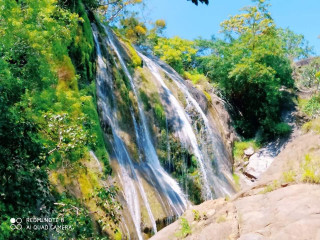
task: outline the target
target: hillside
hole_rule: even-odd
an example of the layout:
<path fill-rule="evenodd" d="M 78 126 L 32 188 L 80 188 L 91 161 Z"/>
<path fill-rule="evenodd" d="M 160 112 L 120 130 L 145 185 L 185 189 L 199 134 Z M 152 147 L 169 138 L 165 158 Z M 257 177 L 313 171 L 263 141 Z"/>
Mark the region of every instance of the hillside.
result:
<path fill-rule="evenodd" d="M 308 178 L 308 171 L 314 168 L 318 170 L 320 158 L 320 135 L 313 133 L 307 133 L 297 137 L 290 142 L 275 159 L 270 167 L 259 179 L 254 185 L 241 191 L 231 198 L 208 201 L 188 209 L 180 219 L 162 230 L 150 239 L 213 239 L 218 240 L 227 239 L 256 240 L 271 239 L 285 239 L 316 240 L 320 239 L 320 208 L 319 204 L 320 186 L 312 183 L 314 179 Z M 185 219 L 188 223 L 184 225 L 181 219 Z M 310 157 L 310 163 L 306 158 Z M 320 173 L 316 173 L 318 177 Z"/>

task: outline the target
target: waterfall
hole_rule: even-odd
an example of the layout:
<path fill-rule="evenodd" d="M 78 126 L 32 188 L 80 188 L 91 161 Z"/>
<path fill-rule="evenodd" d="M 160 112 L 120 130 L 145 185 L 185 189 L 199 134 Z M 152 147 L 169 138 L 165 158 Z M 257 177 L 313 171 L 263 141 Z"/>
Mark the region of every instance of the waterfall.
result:
<path fill-rule="evenodd" d="M 145 209 L 154 233 L 158 231 L 155 216 L 149 201 L 151 196 L 146 193 L 143 180 L 151 187 L 152 193 L 161 207 L 167 219 L 179 216 L 185 211 L 189 203 L 185 195 L 178 184 L 161 166 L 153 140 L 149 125 L 138 90 L 138 84 L 130 73 L 123 53 L 124 49 L 113 33 L 108 27 L 104 27 L 106 36 L 101 44 L 105 44 L 107 51 L 111 51 L 110 57 L 114 59 L 113 63 L 117 69 L 121 69 L 131 87 L 132 95 L 132 100 L 136 105 L 128 106 L 127 119 L 132 130 L 133 144 L 137 151 L 133 153 L 128 150 L 129 144 L 124 135 L 117 107 L 117 96 L 115 92 L 111 68 L 103 58 L 96 28 L 93 25 L 97 56 L 97 100 L 102 124 L 111 130 L 112 135 L 106 133 L 106 137 L 110 142 L 112 155 L 118 166 L 116 172 L 123 190 L 123 194 L 129 214 L 132 220 L 138 239 L 144 239 L 141 231 L 142 215 L 141 208 Z M 188 150 L 196 158 L 201 180 L 202 195 L 205 200 L 232 194 L 233 190 L 228 180 L 231 170 L 231 166 L 221 138 L 215 127 L 208 119 L 206 115 L 183 82 L 184 80 L 172 69 L 162 62 L 137 51 L 144 63 L 144 68 L 150 72 L 151 80 L 161 86 L 163 94 L 159 94 L 162 101 L 167 100 L 166 113 L 166 119 L 167 159 L 169 166 L 171 162 L 169 136 L 169 128 L 177 137 L 182 147 Z M 186 105 L 182 104 L 175 96 L 167 85 L 164 74 L 170 77 L 176 89 L 184 95 Z M 188 169 L 186 163 L 183 168 L 183 174 L 187 176 Z M 185 163 L 188 157 L 183 155 Z M 174 122 L 170 117 L 174 116 Z M 187 181 L 185 187 L 187 192 Z"/>
<path fill-rule="evenodd" d="M 114 37 L 112 33 L 109 28 L 105 27 L 105 30 L 107 34 L 107 37 L 112 48 L 115 52 L 121 65 L 123 70 L 130 81 L 131 87 L 135 96 L 137 100 L 137 105 L 141 122 L 140 123 L 138 129 L 135 130 L 137 140 L 142 142 L 138 145 L 144 147 L 141 149 L 146 157 L 147 164 L 151 171 L 153 175 L 155 175 L 159 186 L 167 199 L 172 209 L 176 215 L 181 215 L 187 207 L 187 202 L 185 196 L 176 181 L 169 176 L 165 171 L 160 164 L 155 148 L 152 143 L 149 130 L 147 125 L 147 121 L 145 115 L 143 111 L 142 106 L 139 95 L 138 95 L 134 81 L 118 48 L 114 41 Z"/>
<path fill-rule="evenodd" d="M 207 117 L 197 102 L 192 96 L 185 85 L 183 83 L 184 80 L 172 69 L 160 61 L 157 61 L 150 58 L 138 51 L 146 66 L 150 71 L 162 87 L 165 94 L 166 99 L 176 115 L 179 122 L 173 126 L 181 142 L 188 146 L 190 146 L 194 155 L 196 156 L 201 173 L 203 188 L 205 199 L 211 199 L 214 197 L 212 196 L 219 197 L 232 194 L 233 190 L 228 181 L 231 177 L 231 165 L 227 158 L 227 154 L 224 147 L 223 142 L 219 137 L 217 131 L 210 125 Z M 178 88 L 178 89 L 182 91 L 187 101 L 187 106 L 185 110 L 167 86 L 161 72 L 167 74 L 174 82 Z M 202 121 L 204 126 L 204 130 L 201 134 L 197 133 L 196 127 L 192 125 L 192 120 L 188 111 L 195 112 Z M 213 150 L 214 154 L 208 153 L 208 149 Z"/>
<path fill-rule="evenodd" d="M 186 210 L 188 202 L 184 194 L 176 181 L 167 174 L 160 164 L 155 148 L 152 142 L 150 133 L 145 115 L 142 108 L 142 104 L 136 90 L 135 83 L 117 46 L 114 42 L 114 37 L 112 32 L 107 28 L 105 28 L 107 36 L 104 42 L 108 46 L 114 51 L 121 65 L 116 68 L 121 68 L 130 82 L 133 94 L 137 100 L 139 119 L 136 118 L 132 106 L 130 106 L 130 116 L 131 116 L 138 149 L 139 159 L 133 160 L 128 151 L 125 142 L 121 137 L 118 117 L 117 114 L 117 102 L 113 90 L 113 83 L 111 74 L 108 70 L 106 63 L 103 59 L 97 33 L 94 25 L 94 38 L 96 46 L 97 56 L 97 92 L 98 106 L 100 113 L 102 123 L 110 127 L 112 134 L 111 144 L 114 156 L 118 163 L 119 167 L 117 171 L 122 187 L 125 200 L 137 234 L 138 239 L 143 239 L 141 231 L 141 207 L 145 207 L 154 233 L 157 233 L 157 225 L 141 180 L 142 176 L 151 185 L 167 217 L 172 217 L 179 216 Z"/>
<path fill-rule="evenodd" d="M 97 82 L 98 106 L 100 109 L 103 120 L 111 126 L 113 138 L 113 149 L 120 166 L 120 178 L 123 182 L 124 195 L 137 233 L 138 239 L 143 239 L 140 228 L 141 218 L 139 200 L 136 188 L 134 181 L 137 179 L 135 171 L 133 167 L 131 159 L 122 140 L 118 135 L 117 130 L 117 118 L 115 110 L 106 96 L 106 92 L 102 90 L 105 86 L 103 85 L 108 85 L 113 84 L 109 81 L 111 81 L 106 72 L 106 65 L 102 57 L 101 51 L 96 32 L 94 30 L 94 38 L 96 45 L 98 59 L 97 61 L 98 65 L 97 74 Z"/>

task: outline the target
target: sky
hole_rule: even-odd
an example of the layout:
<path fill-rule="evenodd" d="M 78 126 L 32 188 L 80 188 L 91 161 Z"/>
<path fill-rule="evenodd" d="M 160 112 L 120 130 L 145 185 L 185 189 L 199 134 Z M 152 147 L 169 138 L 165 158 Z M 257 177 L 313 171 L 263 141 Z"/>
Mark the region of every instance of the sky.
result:
<path fill-rule="evenodd" d="M 201 4 L 197 6 L 186 0 L 147 0 L 147 6 L 145 10 L 145 17 L 149 19 L 165 19 L 167 24 L 166 36 L 171 37 L 176 35 L 187 39 L 194 39 L 198 37 L 209 38 L 213 35 L 219 36 L 220 23 L 228 18 L 228 16 L 238 14 L 241 8 L 248 5 L 252 5 L 251 0 L 209 0 L 209 5 Z M 288 27 L 296 33 L 304 35 L 314 49 L 316 54 L 320 56 L 320 40 L 318 37 L 320 34 L 320 0 L 271 0 L 271 14 L 278 27 L 286 28 Z"/>

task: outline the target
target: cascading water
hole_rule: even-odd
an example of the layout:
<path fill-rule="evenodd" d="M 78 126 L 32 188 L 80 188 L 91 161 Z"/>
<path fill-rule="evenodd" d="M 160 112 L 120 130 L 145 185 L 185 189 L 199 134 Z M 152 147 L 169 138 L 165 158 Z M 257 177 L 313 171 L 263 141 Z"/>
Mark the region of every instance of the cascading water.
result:
<path fill-rule="evenodd" d="M 139 239 L 143 239 L 141 231 L 141 207 L 145 208 L 154 232 L 157 232 L 157 226 L 149 203 L 148 198 L 141 181 L 142 176 L 151 185 L 167 217 L 173 217 L 181 215 L 185 210 L 188 203 L 185 196 L 176 181 L 171 178 L 164 170 L 161 166 L 155 149 L 152 143 L 145 116 L 141 106 L 140 100 L 135 88 L 134 82 L 120 53 L 114 41 L 114 36 L 107 28 L 105 29 L 107 36 L 105 43 L 112 48 L 116 54 L 121 66 L 116 66 L 122 68 L 127 77 L 130 81 L 131 87 L 136 98 L 139 115 L 139 121 L 137 121 L 132 106 L 130 112 L 135 133 L 136 141 L 138 147 L 139 159 L 133 161 L 127 149 L 125 142 L 121 137 L 118 117 L 117 114 L 117 103 L 116 98 L 113 92 L 113 83 L 112 78 L 103 59 L 97 33 L 94 25 L 94 38 L 98 57 L 97 60 L 97 96 L 99 109 L 102 123 L 110 127 L 113 136 L 111 142 L 114 157 L 117 161 L 119 166 L 118 175 L 123 188 L 125 200 L 133 222 L 135 230 Z"/>
<path fill-rule="evenodd" d="M 142 142 L 138 145 L 144 147 L 141 149 L 143 151 L 147 161 L 146 163 L 154 176 L 158 186 L 160 187 L 161 191 L 165 196 L 170 205 L 171 209 L 173 210 L 175 215 L 181 215 L 187 207 L 187 202 L 185 196 L 176 181 L 169 176 L 164 170 L 160 164 L 155 148 L 152 143 L 145 115 L 143 111 L 141 102 L 138 94 L 137 93 L 135 84 L 133 79 L 121 55 L 117 45 L 115 44 L 114 39 L 113 33 L 106 27 L 105 28 L 108 39 L 112 48 L 115 52 L 118 58 L 123 70 L 130 81 L 131 87 L 135 96 L 137 100 L 137 105 L 141 122 L 136 125 L 136 132 L 135 130 L 137 140 Z M 132 115 L 134 122 L 135 120 L 134 114 Z"/>
<path fill-rule="evenodd" d="M 138 90 L 138 84 L 133 78 L 127 66 L 124 48 L 109 28 L 105 27 L 106 38 L 102 41 L 110 55 L 115 60 L 113 65 L 122 70 L 129 82 L 133 95 L 132 101 L 137 104 L 129 107 L 128 115 L 132 118 L 126 122 L 132 126 L 132 132 L 134 139 L 133 143 L 137 151 L 132 156 L 132 150 L 128 151 L 128 144 L 123 135 L 123 130 L 120 126 L 122 122 L 118 119 L 120 113 L 117 108 L 117 100 L 119 96 L 114 93 L 114 83 L 111 69 L 103 59 L 96 29 L 94 28 L 94 36 L 97 52 L 97 98 L 102 124 L 111 129 L 112 137 L 106 133 L 106 137 L 110 140 L 113 157 L 119 166 L 116 171 L 119 177 L 127 207 L 138 239 L 143 239 L 141 228 L 142 219 L 149 218 L 153 233 L 157 232 L 157 227 L 153 211 L 149 202 L 150 195 L 145 192 L 143 182 L 151 186 L 153 196 L 157 199 L 167 219 L 180 215 L 186 210 L 188 203 L 186 197 L 175 180 L 162 168 L 154 145 Z M 151 74 L 153 80 L 162 86 L 161 100 L 165 99 L 170 107 L 166 112 L 167 162 L 171 161 L 170 155 L 169 128 L 173 129 L 174 133 L 178 138 L 182 147 L 186 149 L 196 157 L 202 181 L 202 194 L 204 199 L 211 199 L 222 196 L 229 195 L 234 191 L 225 176 L 231 173 L 231 165 L 228 160 L 221 138 L 197 102 L 190 93 L 179 75 L 167 65 L 162 62 L 147 56 L 137 51 L 144 62 L 144 66 Z M 178 90 L 185 96 L 186 106 L 178 101 L 167 85 L 163 73 L 170 77 Z M 185 164 L 183 169 L 184 175 L 188 171 Z M 142 218 L 142 209 L 146 210 L 146 215 Z M 170 118 L 174 115 L 175 122 Z M 185 188 L 187 193 L 187 184 Z"/>
<path fill-rule="evenodd" d="M 205 199 L 212 199 L 213 196 L 218 197 L 229 195 L 233 192 L 233 188 L 230 185 L 226 176 L 230 175 L 231 171 L 231 165 L 226 156 L 227 156 L 221 139 L 218 135 L 216 130 L 211 126 L 205 114 L 197 102 L 189 92 L 187 88 L 183 83 L 184 80 L 172 69 L 160 61 L 152 60 L 140 52 L 138 51 L 146 66 L 163 88 L 165 100 L 169 102 L 170 107 L 174 110 L 173 113 L 177 115 L 178 123 L 172 124 L 181 142 L 192 148 L 192 152 L 196 156 L 201 173 L 204 188 L 203 189 Z M 160 72 L 166 73 L 174 82 L 179 89 L 183 92 L 187 101 L 187 105 L 184 109 L 167 86 Z M 190 116 L 196 114 L 203 124 L 204 129 L 201 134 L 197 133 L 197 127 L 192 124 L 193 120 Z M 214 155 L 210 154 L 210 150 L 214 152 Z M 189 115 L 187 113 L 192 111 Z"/>
<path fill-rule="evenodd" d="M 103 117 L 103 121 L 108 123 L 111 126 L 113 138 L 113 145 L 114 153 L 119 163 L 121 176 L 120 179 L 126 184 L 123 184 L 124 191 L 124 195 L 137 233 L 138 239 L 143 239 L 141 234 L 140 223 L 141 221 L 140 216 L 140 209 L 138 196 L 134 182 L 136 178 L 135 170 L 133 169 L 132 162 L 123 142 L 118 135 L 117 132 L 118 127 L 116 126 L 117 120 L 116 111 L 112 106 L 109 100 L 106 96 L 106 92 L 102 90 L 107 86 L 112 86 L 111 79 L 107 77 L 106 70 L 106 65 L 102 58 L 100 47 L 96 33 L 94 30 L 94 38 L 96 45 L 98 59 L 97 80 L 98 107 L 100 108 L 101 114 Z"/>

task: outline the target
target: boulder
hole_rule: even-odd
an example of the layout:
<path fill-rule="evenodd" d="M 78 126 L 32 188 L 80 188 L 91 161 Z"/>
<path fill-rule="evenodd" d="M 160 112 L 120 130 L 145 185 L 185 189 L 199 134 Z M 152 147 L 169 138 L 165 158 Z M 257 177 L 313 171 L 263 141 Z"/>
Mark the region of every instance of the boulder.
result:
<path fill-rule="evenodd" d="M 250 147 L 244 150 L 244 154 L 247 156 L 252 156 L 255 152 L 254 148 L 252 147 Z"/>

